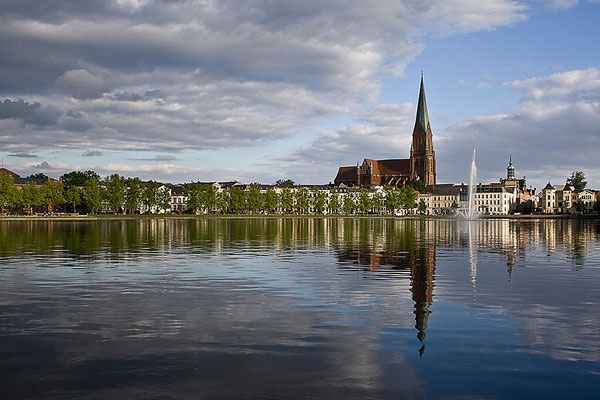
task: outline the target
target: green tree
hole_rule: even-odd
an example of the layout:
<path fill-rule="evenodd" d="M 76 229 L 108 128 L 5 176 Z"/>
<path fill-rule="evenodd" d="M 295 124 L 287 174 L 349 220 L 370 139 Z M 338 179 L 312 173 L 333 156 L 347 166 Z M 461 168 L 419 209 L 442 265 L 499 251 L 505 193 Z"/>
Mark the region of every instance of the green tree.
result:
<path fill-rule="evenodd" d="M 54 206 L 60 204 L 65 204 L 64 191 L 64 186 L 62 182 L 47 180 L 40 188 L 43 200 L 43 204 L 46 204 L 48 207 L 48 211 L 51 212 Z"/>
<path fill-rule="evenodd" d="M 157 207 L 165 213 L 171 208 L 171 190 L 166 186 L 161 186 L 157 191 Z"/>
<path fill-rule="evenodd" d="M 294 198 L 293 194 L 289 188 L 284 188 L 282 192 L 281 193 L 281 207 L 282 209 L 284 214 L 290 213 L 293 207 L 294 203 Z"/>
<path fill-rule="evenodd" d="M 110 209 L 113 211 L 113 214 L 120 212 L 121 208 L 125 201 L 126 189 L 125 178 L 117 174 L 113 174 L 105 178 L 103 182 L 105 189 L 103 192 L 104 194 L 104 200 L 106 200 Z"/>
<path fill-rule="evenodd" d="M 139 208 L 141 201 L 143 184 L 140 178 L 128 178 L 125 182 L 125 208 L 130 214 L 134 214 Z"/>
<path fill-rule="evenodd" d="M 269 213 L 275 213 L 278 207 L 279 203 L 279 197 L 277 193 L 274 189 L 270 188 L 265 194 L 264 202 L 265 206 Z"/>
<path fill-rule="evenodd" d="M 217 193 L 215 201 L 215 209 L 223 213 L 227 212 L 229 203 L 229 195 L 226 191 L 217 192 Z"/>
<path fill-rule="evenodd" d="M 40 173 L 31 174 L 24 179 L 42 179 L 47 180 L 50 178 L 45 174 L 40 172 Z"/>
<path fill-rule="evenodd" d="M 238 187 L 235 186 L 230 189 L 229 193 L 230 199 L 230 206 L 232 211 L 236 213 L 246 210 L 247 206 L 247 197 L 245 191 Z"/>
<path fill-rule="evenodd" d="M 191 210 L 195 215 L 202 206 L 200 195 L 200 183 L 191 183 L 186 185 L 184 189 L 184 194 L 187 198 L 187 208 Z"/>
<path fill-rule="evenodd" d="M 400 189 L 399 194 L 399 206 L 405 209 L 412 209 L 417 207 L 416 202 L 418 195 L 416 191 L 410 186 L 407 186 Z"/>
<path fill-rule="evenodd" d="M 425 185 L 424 181 L 418 179 L 411 184 L 411 185 L 413 188 L 415 190 L 421 193 L 425 190 Z"/>
<path fill-rule="evenodd" d="M 102 206 L 101 199 L 101 191 L 99 186 L 99 182 L 98 178 L 92 178 L 85 181 L 84 192 L 84 199 L 87 205 L 90 209 L 92 213 L 97 213 Z"/>
<path fill-rule="evenodd" d="M 396 209 L 401 208 L 401 200 L 400 191 L 395 187 L 385 188 L 385 201 L 384 201 L 386 209 L 392 214 L 395 214 Z"/>
<path fill-rule="evenodd" d="M 21 199 L 23 206 L 27 207 L 29 214 L 33 214 L 33 207 L 38 206 L 43 204 L 43 199 L 42 194 L 39 188 L 33 182 L 29 182 L 22 187 L 22 192 Z"/>
<path fill-rule="evenodd" d="M 204 207 L 208 213 L 212 212 L 215 209 L 217 201 L 217 188 L 212 185 L 206 184 L 201 186 L 200 190 L 201 192 L 201 199 Z"/>
<path fill-rule="evenodd" d="M 158 206 L 159 198 L 159 194 L 158 192 L 160 185 L 158 182 L 151 180 L 143 183 L 142 196 L 142 202 L 146 208 L 147 212 L 151 214 L 154 213 L 155 208 Z"/>
<path fill-rule="evenodd" d="M 325 192 L 320 190 L 316 187 L 313 188 L 312 197 L 312 205 L 315 210 L 318 214 L 322 214 L 327 204 L 327 196 Z"/>
<path fill-rule="evenodd" d="M 359 191 L 358 202 L 357 207 L 360 212 L 360 213 L 365 214 L 369 212 L 371 208 L 371 199 L 369 195 L 369 193 L 366 189 L 362 189 Z"/>
<path fill-rule="evenodd" d="M 329 202 L 329 208 L 331 213 L 334 214 L 338 214 L 340 207 L 339 195 L 337 191 L 333 189 Z"/>
<path fill-rule="evenodd" d="M 292 180 L 288 179 L 284 180 L 281 179 L 276 181 L 275 186 L 281 188 L 291 188 L 295 186 L 295 182 Z"/>
<path fill-rule="evenodd" d="M 345 193 L 343 200 L 343 207 L 346 214 L 347 215 L 351 214 L 354 211 L 356 206 L 352 193 L 348 192 Z"/>
<path fill-rule="evenodd" d="M 587 185 L 587 183 L 585 180 L 585 175 L 583 171 L 576 171 L 572 172 L 571 177 L 567 179 L 567 184 L 572 185 L 575 189 L 576 191 L 580 191 L 584 190 Z"/>
<path fill-rule="evenodd" d="M 65 193 L 65 202 L 68 204 L 72 205 L 73 209 L 73 212 L 76 213 L 76 207 L 82 204 L 82 200 L 83 194 L 82 190 L 78 187 L 77 186 L 73 186 L 69 188 L 68 188 Z"/>
<path fill-rule="evenodd" d="M 381 192 L 376 192 L 371 200 L 372 207 L 377 214 L 381 214 L 384 204 L 384 198 Z"/>
<path fill-rule="evenodd" d="M 295 202 L 296 208 L 298 213 L 305 214 L 307 213 L 309 206 L 309 200 L 310 194 L 307 188 L 303 187 L 304 188 L 301 188 L 295 192 Z"/>
<path fill-rule="evenodd" d="M 84 172 L 78 171 L 72 171 L 64 174 L 60 177 L 64 185 L 68 188 L 73 186 L 84 187 L 87 180 L 95 178 L 100 180 L 100 176 L 95 172 L 91 170 L 88 170 Z"/>
<path fill-rule="evenodd" d="M 422 199 L 421 199 L 418 206 L 418 210 L 420 214 L 424 214 L 426 212 L 427 208 L 427 207 L 424 200 Z"/>
<path fill-rule="evenodd" d="M 263 208 L 263 198 L 261 194 L 258 186 L 252 185 L 247 195 L 247 205 L 249 210 L 253 213 L 257 212 Z"/>
<path fill-rule="evenodd" d="M 0 174 L 0 206 L 3 212 L 5 207 L 13 207 L 20 202 L 20 197 L 21 193 L 15 184 L 12 176 L 3 174 Z"/>

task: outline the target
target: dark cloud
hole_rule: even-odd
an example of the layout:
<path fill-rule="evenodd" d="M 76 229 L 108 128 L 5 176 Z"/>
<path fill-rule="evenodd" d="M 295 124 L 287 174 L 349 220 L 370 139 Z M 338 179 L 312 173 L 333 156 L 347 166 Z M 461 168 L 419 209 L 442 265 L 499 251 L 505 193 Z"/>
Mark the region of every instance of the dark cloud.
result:
<path fill-rule="evenodd" d="M 10 157 L 27 158 L 37 158 L 37 156 L 33 154 L 25 153 L 13 153 L 15 154 L 11 154 L 7 155 Z"/>
<path fill-rule="evenodd" d="M 37 102 L 33 103 L 29 103 L 22 100 L 14 101 L 6 99 L 0 103 L 0 119 L 14 119 L 23 121 L 25 123 L 41 127 L 43 127 L 55 124 L 62 113 L 56 108 L 50 105 L 43 107 Z"/>
<path fill-rule="evenodd" d="M 100 151 L 95 150 L 91 150 L 83 153 L 82 156 L 89 157 L 101 156 L 103 153 Z"/>

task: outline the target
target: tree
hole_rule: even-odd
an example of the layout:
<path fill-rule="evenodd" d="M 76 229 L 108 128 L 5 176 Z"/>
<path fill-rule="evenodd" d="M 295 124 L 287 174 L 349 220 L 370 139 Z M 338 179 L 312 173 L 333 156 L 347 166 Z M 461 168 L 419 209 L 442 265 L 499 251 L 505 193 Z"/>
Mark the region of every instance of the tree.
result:
<path fill-rule="evenodd" d="M 202 206 L 202 203 L 200 197 L 200 184 L 196 183 L 193 183 L 186 185 L 184 189 L 184 193 L 187 198 L 187 206 L 195 215 Z"/>
<path fill-rule="evenodd" d="M 369 192 L 365 189 L 361 189 L 359 193 L 357 208 L 363 214 L 367 213 L 371 208 L 371 200 L 369 196 Z"/>
<path fill-rule="evenodd" d="M 43 204 L 43 200 L 41 192 L 39 188 L 33 182 L 29 182 L 22 187 L 22 191 L 21 200 L 23 205 L 28 209 L 30 214 L 33 214 L 33 207 Z"/>
<path fill-rule="evenodd" d="M 48 176 L 43 173 L 40 172 L 40 173 L 31 174 L 24 179 L 41 179 L 48 180 L 49 178 Z"/>
<path fill-rule="evenodd" d="M 425 182 L 419 179 L 418 179 L 412 183 L 412 185 L 413 189 L 421 193 L 423 193 L 423 192 L 425 188 Z"/>
<path fill-rule="evenodd" d="M 261 194 L 258 186 L 254 185 L 250 187 L 250 191 L 247 194 L 247 201 L 248 209 L 253 213 L 258 211 L 263 208 L 263 198 Z"/>
<path fill-rule="evenodd" d="M 126 190 L 125 182 L 125 178 L 117 174 L 112 174 L 106 178 L 103 182 L 105 187 L 104 193 L 104 197 L 107 202 L 109 207 L 113 212 L 115 214 L 120 211 L 125 201 Z"/>
<path fill-rule="evenodd" d="M 338 213 L 340 209 L 340 205 L 338 192 L 336 190 L 332 191 L 331 196 L 329 203 L 329 208 L 332 214 L 336 214 Z"/>
<path fill-rule="evenodd" d="M 423 199 L 421 199 L 418 206 L 418 210 L 420 214 L 424 214 L 426 212 L 427 208 L 427 207 Z"/>
<path fill-rule="evenodd" d="M 352 193 L 348 192 L 345 193 L 343 200 L 343 206 L 344 210 L 347 215 L 351 214 L 354 210 L 356 205 L 353 197 Z"/>
<path fill-rule="evenodd" d="M 130 215 L 134 213 L 139 209 L 143 183 L 140 178 L 128 178 L 125 182 L 125 209 L 129 211 Z"/>
<path fill-rule="evenodd" d="M 158 206 L 158 191 L 160 184 L 155 181 L 151 180 L 143 183 L 142 196 L 142 201 L 146 208 L 148 213 L 153 213 L 156 206 Z"/>
<path fill-rule="evenodd" d="M 292 209 L 294 202 L 294 197 L 290 189 L 285 187 L 281 193 L 281 207 L 283 211 L 284 214 L 289 213 Z"/>
<path fill-rule="evenodd" d="M 400 189 L 399 198 L 399 204 L 402 208 L 407 209 L 412 209 L 416 207 L 416 202 L 418 194 L 412 187 L 408 186 Z"/>
<path fill-rule="evenodd" d="M 48 211 L 52 211 L 53 207 L 58 204 L 62 204 L 66 201 L 63 194 L 64 192 L 64 186 L 62 182 L 47 180 L 41 187 L 41 192 L 43 203 L 48 205 Z"/>
<path fill-rule="evenodd" d="M 78 171 L 72 171 L 64 174 L 60 177 L 64 185 L 68 188 L 74 186 L 83 187 L 87 180 L 95 178 L 100 180 L 100 176 L 95 172 L 91 170 L 88 170 L 84 172 Z"/>
<path fill-rule="evenodd" d="M 165 213 L 171 208 L 171 190 L 166 186 L 161 186 L 157 191 L 157 207 Z"/>
<path fill-rule="evenodd" d="M 567 179 L 567 184 L 572 185 L 575 189 L 577 192 L 584 190 L 587 185 L 587 183 L 585 180 L 585 175 L 583 171 L 576 171 L 572 172 L 571 177 Z"/>
<path fill-rule="evenodd" d="M 312 205 L 318 214 L 322 214 L 324 209 L 325 209 L 327 200 L 327 197 L 325 192 L 320 190 L 316 187 L 313 188 L 312 199 Z"/>
<path fill-rule="evenodd" d="M 77 206 L 82 204 L 82 198 L 83 194 L 82 190 L 77 187 L 78 186 L 73 186 L 69 188 L 68 188 L 65 193 L 65 202 L 73 206 L 73 212 L 76 213 L 76 208 Z"/>
<path fill-rule="evenodd" d="M 300 213 L 306 214 L 308 210 L 309 206 L 309 192 L 307 188 L 304 187 L 296 191 L 295 196 L 295 203 L 297 211 Z"/>
<path fill-rule="evenodd" d="M 217 201 L 217 188 L 212 185 L 205 184 L 200 187 L 201 196 L 201 200 L 205 209 L 209 213 L 215 209 Z"/>
<path fill-rule="evenodd" d="M 382 209 L 384 204 L 384 199 L 383 195 L 379 192 L 375 193 L 375 194 L 371 200 L 372 207 L 377 214 L 381 214 Z"/>
<path fill-rule="evenodd" d="M 221 192 L 217 192 L 215 200 L 215 209 L 221 212 L 224 213 L 227 211 L 229 202 L 229 195 L 227 192 L 223 191 Z"/>
<path fill-rule="evenodd" d="M 274 189 L 268 189 L 266 193 L 265 194 L 264 200 L 265 208 L 271 213 L 275 213 L 278 207 L 279 203 L 279 197 L 277 193 Z"/>
<path fill-rule="evenodd" d="M 596 212 L 600 213 L 600 200 L 597 200 L 594 204 L 593 208 Z"/>
<path fill-rule="evenodd" d="M 230 206 L 232 211 L 236 213 L 246 209 L 247 205 L 246 200 L 246 192 L 240 188 L 235 186 L 230 189 L 229 193 L 230 199 Z"/>
<path fill-rule="evenodd" d="M 401 203 L 400 194 L 399 190 L 395 187 L 391 187 L 386 189 L 385 204 L 386 209 L 392 214 L 394 214 L 397 208 L 401 207 Z"/>
<path fill-rule="evenodd" d="M 291 188 L 295 186 L 295 182 L 293 180 L 289 179 L 284 180 L 280 179 L 281 180 L 277 180 L 275 184 L 276 187 L 285 188 Z"/>
<path fill-rule="evenodd" d="M 0 206 L 4 211 L 4 207 L 12 207 L 20 203 L 20 195 L 21 193 L 14 183 L 14 180 L 12 176 L 3 174 L 0 174 Z"/>
<path fill-rule="evenodd" d="M 85 181 L 84 192 L 84 199 L 90 209 L 92 213 L 97 213 L 102 205 L 101 200 L 101 193 L 98 178 L 92 178 Z"/>

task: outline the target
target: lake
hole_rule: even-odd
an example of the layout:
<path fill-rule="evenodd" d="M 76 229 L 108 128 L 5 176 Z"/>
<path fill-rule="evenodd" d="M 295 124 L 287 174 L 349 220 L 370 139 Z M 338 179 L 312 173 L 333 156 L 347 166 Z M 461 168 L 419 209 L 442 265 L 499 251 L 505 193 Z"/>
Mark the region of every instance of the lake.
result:
<path fill-rule="evenodd" d="M 600 220 L 485 220 L 474 222 L 422 219 L 345 218 L 155 219 L 87 221 L 0 221 L 0 375 L 3 398 L 138 398 L 146 399 L 315 398 L 484 398 L 497 399 L 600 398 Z"/>

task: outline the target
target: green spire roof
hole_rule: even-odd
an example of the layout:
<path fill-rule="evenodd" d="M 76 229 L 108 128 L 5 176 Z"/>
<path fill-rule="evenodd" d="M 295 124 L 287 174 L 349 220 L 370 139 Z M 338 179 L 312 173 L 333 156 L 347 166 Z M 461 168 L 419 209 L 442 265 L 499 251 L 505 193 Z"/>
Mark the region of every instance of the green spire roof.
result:
<path fill-rule="evenodd" d="M 514 170 L 515 169 L 512 163 L 512 155 L 510 155 L 509 160 L 509 164 L 507 168 L 507 169 L 512 170 Z"/>
<path fill-rule="evenodd" d="M 429 120 L 426 102 L 425 96 L 425 92 L 423 80 L 423 74 L 421 74 L 420 92 L 419 93 L 417 113 L 416 120 L 421 126 L 426 133 L 428 129 Z"/>

